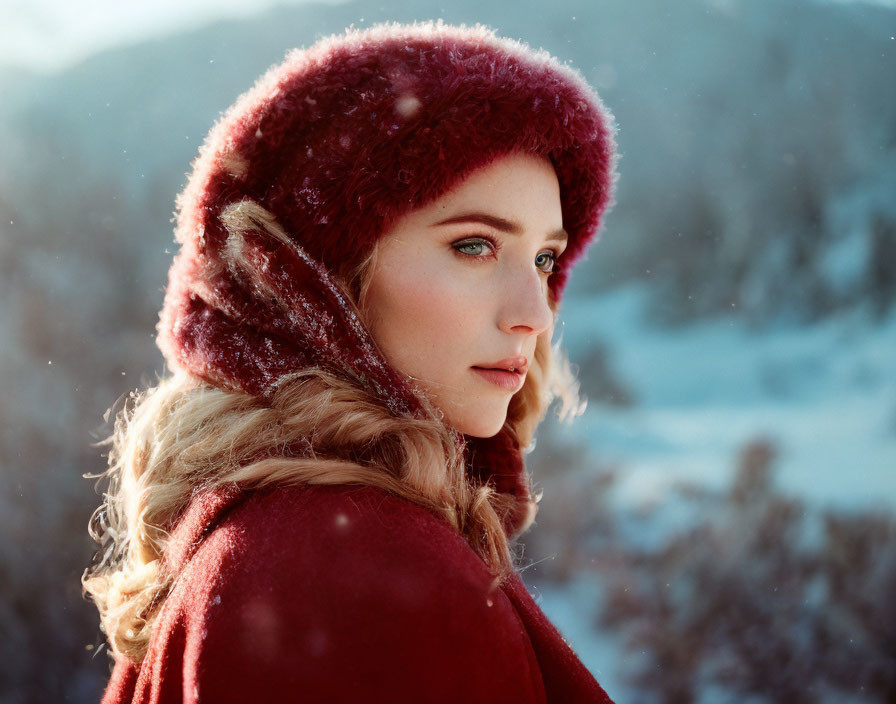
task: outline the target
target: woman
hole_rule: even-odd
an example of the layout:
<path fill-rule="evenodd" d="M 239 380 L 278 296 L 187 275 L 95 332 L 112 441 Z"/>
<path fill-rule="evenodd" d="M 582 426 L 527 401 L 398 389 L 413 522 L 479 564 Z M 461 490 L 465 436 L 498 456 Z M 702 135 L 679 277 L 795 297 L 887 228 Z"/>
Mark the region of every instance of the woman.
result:
<path fill-rule="evenodd" d="M 580 75 L 551 57 L 477 27 L 425 23 L 384 24 L 323 39 L 305 51 L 293 50 L 237 101 L 209 133 L 178 203 L 177 238 L 181 245 L 170 272 L 157 340 L 173 373 L 117 414 L 109 460 L 110 490 L 93 520 L 92 533 L 107 548 L 82 581 L 99 609 L 115 663 L 103 702 L 243 701 L 528 702 L 610 700 L 530 597 L 517 572 L 509 543 L 533 523 L 537 504 L 521 457 L 553 397 L 575 411 L 575 385 L 551 340 L 554 319 L 571 264 L 582 255 L 613 199 L 616 157 L 612 117 Z"/>

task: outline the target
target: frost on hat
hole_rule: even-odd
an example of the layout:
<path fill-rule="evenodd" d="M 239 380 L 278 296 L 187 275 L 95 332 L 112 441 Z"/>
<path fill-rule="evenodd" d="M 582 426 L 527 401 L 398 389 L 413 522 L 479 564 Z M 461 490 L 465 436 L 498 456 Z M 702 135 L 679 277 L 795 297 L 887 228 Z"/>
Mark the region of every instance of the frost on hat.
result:
<path fill-rule="evenodd" d="M 283 374 L 311 365 L 322 366 L 353 380 L 381 399 L 397 415 L 413 415 L 421 408 L 411 384 L 385 361 L 331 274 L 344 262 L 358 262 L 396 218 L 443 195 L 466 176 L 505 153 L 520 150 L 549 157 L 559 180 L 564 227 L 571 237 L 548 284 L 559 302 L 572 265 L 599 234 L 604 213 L 613 203 L 616 178 L 615 127 L 612 116 L 580 74 L 543 51 L 496 35 L 487 26 L 451 26 L 438 21 L 409 24 L 385 23 L 326 37 L 307 49 L 292 49 L 229 108 L 204 140 L 186 187 L 177 198 L 176 240 L 182 245 L 171 267 L 156 340 L 171 367 L 186 370 L 214 384 L 267 397 Z M 519 450 L 497 435 L 493 441 L 476 443 L 481 474 L 505 477 L 495 483 L 524 503 L 532 501 Z M 228 209 L 260 207 L 275 216 L 277 238 L 258 228 L 232 234 L 225 226 Z"/>

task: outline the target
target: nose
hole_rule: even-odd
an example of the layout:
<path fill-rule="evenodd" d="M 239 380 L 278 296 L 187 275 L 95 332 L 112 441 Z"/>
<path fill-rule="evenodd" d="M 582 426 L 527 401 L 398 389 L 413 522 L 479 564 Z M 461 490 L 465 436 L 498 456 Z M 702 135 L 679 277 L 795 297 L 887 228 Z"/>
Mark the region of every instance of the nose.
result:
<path fill-rule="evenodd" d="M 504 281 L 500 291 L 499 326 L 502 331 L 511 334 L 538 335 L 550 329 L 554 321 L 554 315 L 548 303 L 547 278 L 530 265 L 516 270 Z"/>

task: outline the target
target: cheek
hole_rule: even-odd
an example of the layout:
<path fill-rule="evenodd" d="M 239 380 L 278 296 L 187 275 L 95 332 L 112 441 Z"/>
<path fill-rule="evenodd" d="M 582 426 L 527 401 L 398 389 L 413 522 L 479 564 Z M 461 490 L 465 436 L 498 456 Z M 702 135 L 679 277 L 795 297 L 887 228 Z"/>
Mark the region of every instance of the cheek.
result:
<path fill-rule="evenodd" d="M 435 369 L 446 371 L 445 359 L 464 362 L 472 350 L 464 349 L 465 342 L 476 338 L 478 330 L 484 319 L 484 307 L 471 278 L 463 276 L 456 266 L 447 266 L 443 261 L 432 262 L 418 256 L 381 269 L 371 286 L 369 304 L 373 315 L 372 332 L 391 362 L 404 372 L 414 375 Z"/>

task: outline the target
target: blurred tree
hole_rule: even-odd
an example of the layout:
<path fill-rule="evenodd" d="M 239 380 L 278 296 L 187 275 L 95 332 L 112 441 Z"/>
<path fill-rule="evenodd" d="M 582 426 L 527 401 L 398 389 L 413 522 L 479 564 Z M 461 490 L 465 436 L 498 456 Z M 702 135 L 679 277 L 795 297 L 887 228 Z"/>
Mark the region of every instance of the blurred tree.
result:
<path fill-rule="evenodd" d="M 685 487 L 680 500 L 699 503 L 696 524 L 684 529 L 672 529 L 658 548 L 649 549 L 629 544 L 614 544 L 610 555 L 600 555 L 602 576 L 611 585 L 597 627 L 621 630 L 634 654 L 627 676 L 640 690 L 668 703 L 696 701 L 706 691 L 728 692 L 732 701 L 756 695 L 762 701 L 796 703 L 849 697 L 851 701 L 883 702 L 896 699 L 896 608 L 892 597 L 896 590 L 896 524 L 889 515 L 825 513 L 810 517 L 803 503 L 776 492 L 772 479 L 773 445 L 761 438 L 745 445 L 733 483 L 727 492 L 715 493 L 699 487 Z M 820 537 L 814 526 L 823 525 Z"/>

